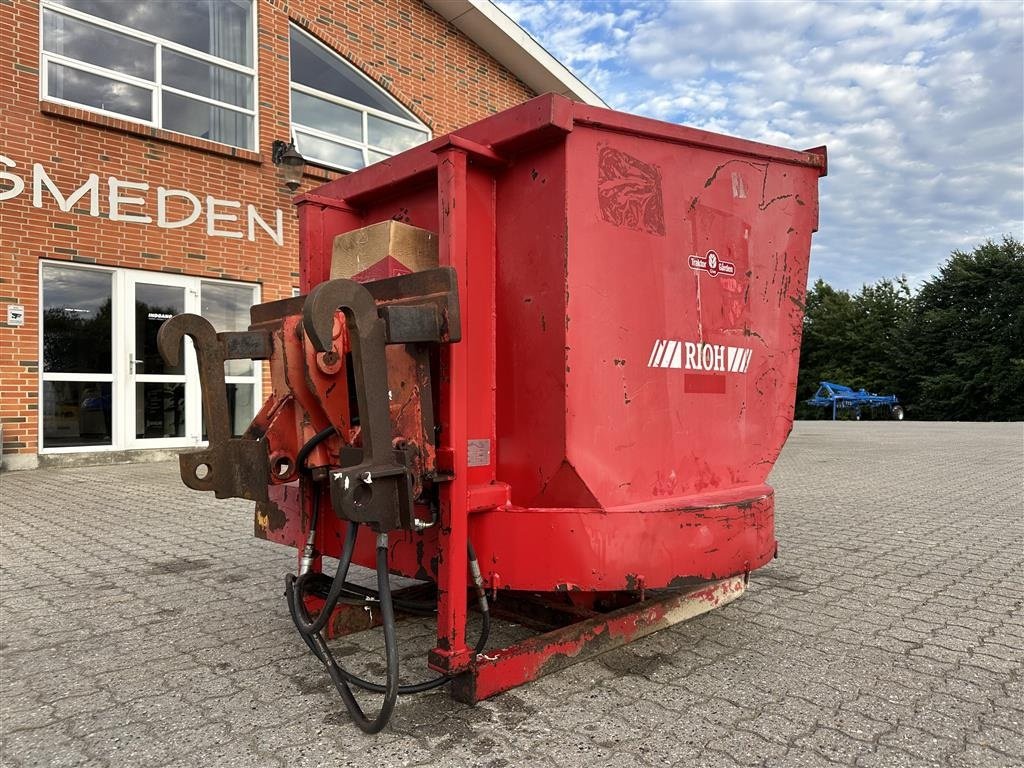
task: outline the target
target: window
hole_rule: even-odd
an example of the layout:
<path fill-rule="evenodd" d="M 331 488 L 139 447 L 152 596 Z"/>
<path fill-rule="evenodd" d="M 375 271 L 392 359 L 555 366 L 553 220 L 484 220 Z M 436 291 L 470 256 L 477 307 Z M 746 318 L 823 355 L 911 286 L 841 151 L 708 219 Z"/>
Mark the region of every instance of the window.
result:
<path fill-rule="evenodd" d="M 249 323 L 249 308 L 260 299 L 257 285 L 154 272 L 41 262 L 41 270 L 41 448 L 43 452 L 184 447 L 205 441 L 198 367 L 189 341 L 186 353 L 176 366 L 167 365 L 157 349 L 157 334 L 164 321 L 181 312 L 202 313 L 219 332 L 245 330 Z M 261 398 L 260 365 L 250 360 L 225 361 L 225 376 L 231 430 L 238 436 L 249 426 Z"/>
<path fill-rule="evenodd" d="M 291 91 L 291 122 L 297 149 L 309 162 L 345 170 L 356 170 L 424 142 L 430 138 L 429 130 L 390 95 L 340 56 L 306 33 L 293 26 L 290 33 Z"/>
<path fill-rule="evenodd" d="M 256 133 L 253 0 L 177 0 L 171 3 L 148 0 L 42 0 L 41 84 L 43 97 L 169 130 L 252 150 Z"/>
<path fill-rule="evenodd" d="M 250 307 L 258 300 L 253 287 L 249 286 L 208 281 L 202 281 L 201 286 L 201 315 L 208 319 L 218 332 L 247 330 L 250 322 Z M 247 429 L 256 412 L 257 367 L 251 359 L 239 360 L 229 360 L 225 362 L 225 378 L 232 433 L 238 437 Z"/>
<path fill-rule="evenodd" d="M 45 264 L 43 268 L 42 321 L 42 448 L 71 446 L 110 446 L 112 442 L 112 312 L 113 272 Z"/>

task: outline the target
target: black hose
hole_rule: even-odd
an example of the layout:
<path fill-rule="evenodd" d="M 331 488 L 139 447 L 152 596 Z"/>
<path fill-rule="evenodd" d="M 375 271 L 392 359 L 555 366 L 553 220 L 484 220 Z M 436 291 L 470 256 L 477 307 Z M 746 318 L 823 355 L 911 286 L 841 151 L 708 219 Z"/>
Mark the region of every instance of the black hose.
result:
<path fill-rule="evenodd" d="M 383 623 L 387 672 L 386 685 L 381 687 L 385 697 L 377 716 L 372 720 L 368 719 L 349 688 L 348 679 L 352 676 L 339 666 L 321 634 L 317 633 L 313 637 L 319 651 L 318 655 L 323 662 L 351 717 L 359 728 L 369 734 L 377 733 L 388 723 L 401 688 L 398 684 L 399 664 L 394 609 L 392 605 L 388 571 L 386 534 L 378 538 L 377 557 L 377 570 L 380 604 Z"/>
<path fill-rule="evenodd" d="M 339 604 L 366 606 L 368 601 L 377 602 L 377 591 L 354 583 L 346 581 L 341 595 L 338 599 Z M 393 592 L 392 602 L 398 612 L 424 616 L 431 616 L 436 615 L 437 607 L 436 601 L 424 601 L 398 598 Z M 310 572 L 307 579 L 303 583 L 304 594 L 314 595 L 323 600 L 327 598 L 333 584 L 333 579 L 322 573 Z"/>
<path fill-rule="evenodd" d="M 290 613 L 300 635 L 313 654 L 324 664 L 350 715 L 359 728 L 369 734 L 377 733 L 386 725 L 394 708 L 398 695 L 425 692 L 449 683 L 452 677 L 442 675 L 419 683 L 399 685 L 399 664 L 394 609 L 396 603 L 406 611 L 434 613 L 433 607 L 414 601 L 393 601 L 389 580 L 386 534 L 378 537 L 377 558 L 377 594 L 383 622 L 387 672 L 385 685 L 363 679 L 349 672 L 338 664 L 321 633 L 340 601 L 350 602 L 345 592 L 366 598 L 374 595 L 371 591 L 346 581 L 358 532 L 358 523 L 349 522 L 337 571 L 325 598 L 323 607 L 315 620 L 311 620 L 303 599 L 306 583 L 320 574 L 309 572 L 286 576 L 286 597 Z M 474 648 L 475 653 L 480 654 L 486 646 L 491 626 L 489 609 L 476 555 L 471 543 L 467 541 L 469 559 L 482 617 L 481 633 Z M 372 720 L 368 719 L 352 693 L 350 684 L 385 696 L 378 715 Z M 296 465 L 303 474 L 311 474 L 305 463 L 314 448 L 337 431 L 330 425 L 316 434 L 305 443 L 296 455 Z M 320 487 L 315 482 L 311 490 L 313 507 L 310 523 L 310 549 L 319 518 Z"/>
<path fill-rule="evenodd" d="M 396 608 L 402 612 L 421 615 L 432 615 L 436 614 L 437 605 L 436 601 L 403 599 L 392 595 L 392 601 Z M 344 586 L 345 592 L 356 598 L 366 598 L 375 599 L 377 594 L 375 590 L 347 581 Z"/>
<path fill-rule="evenodd" d="M 299 472 L 307 476 L 311 475 L 311 470 L 306 465 L 306 461 L 313 450 L 321 443 L 336 432 L 336 428 L 332 425 L 325 428 L 312 437 L 301 447 L 296 456 L 296 466 Z M 319 511 L 319 484 L 314 482 L 312 488 L 313 502 L 310 523 L 310 532 L 315 531 L 318 525 Z"/>
<path fill-rule="evenodd" d="M 325 627 L 342 595 L 353 554 L 358 531 L 358 523 L 349 522 L 343 547 L 337 570 L 323 608 L 315 620 L 308 622 L 299 615 L 293 615 L 293 619 L 300 634 L 307 636 L 319 632 Z M 303 585 L 312 572 L 308 572 L 295 578 L 292 587 L 300 599 L 303 592 Z"/>
<path fill-rule="evenodd" d="M 296 456 L 296 466 L 300 472 L 308 472 L 309 468 L 306 465 L 306 461 L 311 452 L 321 443 L 329 437 L 337 432 L 336 428 L 332 424 L 319 432 L 311 438 L 301 447 Z"/>
<path fill-rule="evenodd" d="M 318 630 L 305 632 L 303 627 L 309 627 L 324 619 L 320 629 L 326 626 L 327 619 L 337 603 L 336 598 L 329 611 L 326 603 L 316 622 L 311 622 L 303 600 L 303 588 L 307 580 L 289 575 L 286 579 L 286 595 L 292 619 L 304 640 L 314 654 L 330 668 L 329 660 L 334 658 L 323 653 L 326 646 Z M 482 619 L 481 632 L 474 647 L 474 654 L 482 653 L 489 638 L 491 626 L 489 607 L 482 585 L 475 579 Z M 334 663 L 337 675 L 350 684 L 374 693 L 386 693 L 387 686 L 357 676 Z M 442 675 L 417 683 L 400 685 L 398 690 L 401 695 L 425 692 L 442 686 L 451 680 L 451 676 Z M 348 566 L 344 556 L 347 551 L 351 559 L 350 540 L 354 541 L 356 524 L 351 524 L 343 547 L 342 558 L 329 594 L 334 592 L 340 577 L 343 582 Z M 391 602 L 390 588 L 386 579 L 383 587 L 378 570 L 378 595 L 386 589 Z M 471 562 L 476 562 L 477 558 L 470 542 L 468 549 Z M 350 585 L 359 591 L 370 591 L 356 585 Z"/>
<path fill-rule="evenodd" d="M 440 687 L 451 681 L 451 676 L 442 675 L 414 684 L 399 685 L 399 693 L 403 695 L 426 692 Z M 491 626 L 489 608 L 486 599 L 487 594 L 483 593 L 483 604 L 481 608 L 482 620 L 481 633 L 474 647 L 474 654 L 482 653 L 488 640 Z M 384 693 L 386 689 L 383 685 L 359 677 L 344 670 L 340 669 L 346 681 L 351 684 L 368 691 L 376 693 Z M 472 561 L 476 559 L 475 554 L 470 543 L 469 550 Z"/>

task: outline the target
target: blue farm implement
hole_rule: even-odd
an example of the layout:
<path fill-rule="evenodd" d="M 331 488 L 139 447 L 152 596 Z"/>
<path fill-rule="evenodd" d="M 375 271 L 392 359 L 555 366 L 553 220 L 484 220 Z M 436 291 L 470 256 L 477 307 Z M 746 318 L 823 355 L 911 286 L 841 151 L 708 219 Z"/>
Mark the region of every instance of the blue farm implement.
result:
<path fill-rule="evenodd" d="M 808 405 L 820 407 L 827 407 L 832 409 L 832 419 L 836 419 L 838 411 L 846 409 L 853 409 L 855 418 L 860 420 L 862 408 L 887 408 L 893 418 L 901 421 L 904 417 L 904 410 L 895 395 L 880 395 L 868 392 L 864 389 L 856 390 L 846 386 L 826 381 L 822 381 L 815 395 L 806 401 Z"/>

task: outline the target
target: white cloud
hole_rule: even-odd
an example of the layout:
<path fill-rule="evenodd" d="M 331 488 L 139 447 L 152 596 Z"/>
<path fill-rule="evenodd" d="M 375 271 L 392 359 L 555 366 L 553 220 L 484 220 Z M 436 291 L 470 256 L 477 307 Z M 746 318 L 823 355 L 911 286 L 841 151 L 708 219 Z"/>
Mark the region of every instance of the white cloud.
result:
<path fill-rule="evenodd" d="M 577 2 L 549 0 L 499 0 L 500 5 L 617 109 L 794 148 L 829 145 L 830 176 L 822 181 L 821 226 L 812 251 L 811 273 L 846 289 L 902 272 L 923 280 L 954 248 L 969 248 L 987 238 L 1009 233 L 1024 238 L 1024 9 L 1018 2 L 940 3 Z"/>

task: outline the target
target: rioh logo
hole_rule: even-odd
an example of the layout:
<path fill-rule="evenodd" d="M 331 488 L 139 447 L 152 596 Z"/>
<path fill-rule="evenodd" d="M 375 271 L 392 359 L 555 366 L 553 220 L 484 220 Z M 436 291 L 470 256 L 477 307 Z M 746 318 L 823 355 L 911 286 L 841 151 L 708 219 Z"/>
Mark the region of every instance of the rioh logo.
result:
<path fill-rule="evenodd" d="M 655 341 L 647 367 L 662 368 L 671 368 L 704 371 L 747 373 L 753 349 L 698 342 L 659 339 Z"/>

